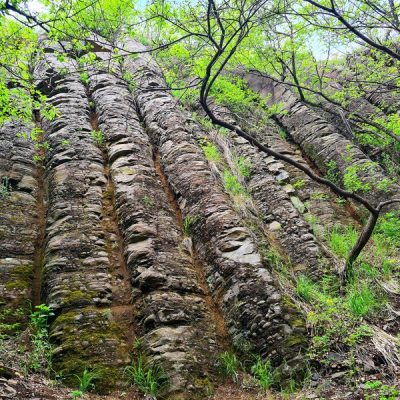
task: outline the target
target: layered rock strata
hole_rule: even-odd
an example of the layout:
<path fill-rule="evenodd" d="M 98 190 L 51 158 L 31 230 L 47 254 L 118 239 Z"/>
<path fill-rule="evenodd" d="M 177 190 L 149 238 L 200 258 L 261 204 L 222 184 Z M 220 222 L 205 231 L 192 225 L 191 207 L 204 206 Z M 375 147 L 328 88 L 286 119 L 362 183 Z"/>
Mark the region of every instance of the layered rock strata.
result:
<path fill-rule="evenodd" d="M 279 123 L 287 130 L 291 137 L 317 166 L 319 170 L 325 173 L 329 170 L 329 164 L 342 181 L 347 173 L 355 174 L 363 183 L 362 188 L 357 191 L 376 205 L 380 202 L 394 197 L 398 198 L 400 194 L 400 186 L 392 181 L 378 165 L 372 161 L 350 141 L 342 136 L 333 126 L 304 104 L 288 89 L 283 85 L 275 82 L 270 79 L 253 74 L 247 74 L 245 78 L 253 90 L 264 96 L 270 96 L 270 103 L 281 103 L 284 111 L 277 116 Z"/>
<path fill-rule="evenodd" d="M 50 339 L 55 343 L 54 362 L 56 370 L 65 376 L 67 382 L 75 379 L 74 374 L 80 375 L 85 367 L 96 369 L 108 378 L 101 381 L 105 387 L 111 387 L 121 376 L 122 368 L 130 360 L 123 333 L 115 322 L 112 308 L 113 302 L 111 272 L 113 268 L 107 249 L 107 234 L 101 226 L 104 215 L 103 192 L 107 182 L 104 169 L 102 153 L 93 139 L 88 100 L 85 88 L 81 82 L 72 61 L 59 63 L 53 53 L 48 53 L 36 70 L 36 76 L 41 78 L 40 86 L 48 95 L 48 103 L 56 108 L 58 115 L 52 120 L 43 120 L 44 138 L 47 144 L 45 164 L 46 171 L 45 182 L 48 193 L 48 212 L 43 277 L 43 292 L 45 301 L 57 315 L 51 325 Z M 105 389 L 99 383 L 98 390 Z M 69 73 L 64 76 L 65 69 Z"/>
<path fill-rule="evenodd" d="M 276 244 L 287 258 L 294 271 L 316 277 L 334 265 L 338 266 L 338 263 L 322 243 L 318 241 L 312 232 L 312 228 L 304 218 L 309 204 L 302 201 L 298 196 L 298 192 L 289 182 L 296 181 L 288 167 L 274 158 L 262 153 L 245 140 L 236 135 L 230 133 L 224 136 L 218 135 L 206 135 L 212 140 L 216 142 L 224 152 L 226 158 L 231 158 L 230 164 L 235 164 L 234 158 L 240 157 L 250 165 L 249 176 L 245 178 L 245 184 L 258 210 L 258 219 L 263 221 L 269 238 Z M 213 112 L 223 119 L 230 118 L 230 123 L 235 124 L 235 120 L 227 108 L 213 105 Z M 267 125 L 265 129 L 265 135 L 260 135 L 259 141 L 265 141 L 266 137 L 272 136 L 273 126 Z M 288 146 L 279 146 L 273 149 L 289 155 Z M 276 147 L 282 139 L 274 137 L 272 141 Z M 337 222 L 336 215 L 330 225 Z M 302 182 L 302 188 L 307 185 Z"/>
<path fill-rule="evenodd" d="M 35 148 L 34 143 L 29 136 L 33 127 L 14 121 L 4 123 L 0 130 L 0 300 L 0 319 L 1 327 L 0 334 L 11 334 L 23 328 L 30 310 L 30 302 L 33 298 L 34 292 L 33 288 L 34 272 L 41 267 L 36 250 L 40 233 L 40 227 L 43 221 L 39 221 L 39 199 L 39 184 L 38 169 L 34 162 Z M 40 287 L 35 287 L 36 291 L 40 291 Z"/>
<path fill-rule="evenodd" d="M 99 127 L 105 136 L 112 180 L 115 190 L 115 199 L 119 225 L 123 236 L 125 255 L 135 298 L 135 306 L 138 310 L 136 317 L 140 338 L 147 356 L 151 361 L 160 364 L 167 373 L 169 380 L 168 394 L 170 398 L 191 399 L 204 398 L 209 384 L 219 341 L 224 339 L 225 332 L 217 329 L 218 322 L 212 319 L 218 318 L 206 285 L 192 252 L 190 239 L 183 238 L 180 213 L 174 209 L 173 198 L 168 198 L 169 188 L 156 159 L 149 138 L 141 126 L 133 99 L 125 82 L 120 77 L 99 71 L 91 75 L 90 89 L 99 118 Z"/>
<path fill-rule="evenodd" d="M 219 304 L 234 343 L 239 346 L 245 342 L 249 343 L 254 351 L 265 357 L 269 357 L 277 364 L 285 360 L 290 364 L 299 356 L 305 346 L 304 333 L 304 322 L 295 306 L 286 297 L 281 294 L 267 266 L 262 263 L 255 238 L 234 210 L 232 203 L 219 182 L 212 173 L 200 147 L 185 126 L 187 116 L 176 107 L 176 100 L 165 89 L 166 85 L 158 68 L 150 58 L 142 56 L 134 60 L 127 60 L 125 66 L 135 78 L 135 96 L 149 134 L 160 153 L 162 166 L 167 176 L 184 218 L 195 222 L 192 227 L 193 237 L 198 254 L 204 265 L 206 278 L 215 302 Z M 141 48 L 135 43 L 130 43 L 129 50 Z"/>

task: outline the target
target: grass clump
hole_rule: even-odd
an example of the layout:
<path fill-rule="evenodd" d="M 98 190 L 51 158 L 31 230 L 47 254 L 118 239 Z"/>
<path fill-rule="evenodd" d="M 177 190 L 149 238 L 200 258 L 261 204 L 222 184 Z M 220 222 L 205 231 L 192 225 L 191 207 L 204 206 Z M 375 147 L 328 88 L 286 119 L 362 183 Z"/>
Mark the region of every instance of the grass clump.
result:
<path fill-rule="evenodd" d="M 3 177 L 0 184 L 0 199 L 3 199 L 10 195 L 12 190 L 11 185 L 9 182 L 9 178 L 7 177 Z"/>
<path fill-rule="evenodd" d="M 143 354 L 139 353 L 137 359 L 129 366 L 125 368 L 125 373 L 129 382 L 134 385 L 143 393 L 150 396 L 158 396 L 166 387 L 168 382 L 167 377 L 162 368 L 156 364 L 148 362 Z"/>
<path fill-rule="evenodd" d="M 237 384 L 239 375 L 238 373 L 240 365 L 237 357 L 233 352 L 225 351 L 218 356 L 218 365 L 222 375 L 226 379 L 230 379 Z"/>
<path fill-rule="evenodd" d="M 75 375 L 79 383 L 79 389 L 75 390 L 70 393 L 72 399 L 76 399 L 83 396 L 85 393 L 95 388 L 94 381 L 100 378 L 101 374 L 97 371 L 91 371 L 85 368 L 83 372 L 81 377 L 76 375 Z"/>
<path fill-rule="evenodd" d="M 234 196 L 245 196 L 248 194 L 247 193 L 245 189 L 241 184 L 236 176 L 226 169 L 223 174 L 223 178 L 224 186 L 225 190 L 230 194 Z"/>
<path fill-rule="evenodd" d="M 315 295 L 315 285 L 310 279 L 303 275 L 301 275 L 297 280 L 296 292 L 299 296 L 300 297 L 307 302 L 311 302 L 311 301 Z"/>
<path fill-rule="evenodd" d="M 360 288 L 357 288 L 355 285 L 349 292 L 347 298 L 347 303 L 348 307 L 352 314 L 356 316 L 363 317 L 371 314 L 371 313 L 379 308 L 379 302 L 376 295 L 372 289 L 364 282 Z"/>
<path fill-rule="evenodd" d="M 192 235 L 195 225 L 199 222 L 200 218 L 199 216 L 195 216 L 189 215 L 185 217 L 183 221 L 183 234 L 188 237 Z"/>
<path fill-rule="evenodd" d="M 328 239 L 329 241 L 329 245 L 333 252 L 339 256 L 346 259 L 350 251 L 356 242 L 358 237 L 358 233 L 354 227 L 350 226 L 343 229 L 343 228 L 336 227 L 331 231 Z"/>
<path fill-rule="evenodd" d="M 235 165 L 240 175 L 244 177 L 249 177 L 251 173 L 252 167 L 251 161 L 245 157 L 244 156 L 240 156 L 236 158 L 235 159 Z"/>
<path fill-rule="evenodd" d="M 256 380 L 258 385 L 262 391 L 266 391 L 271 388 L 274 382 L 274 377 L 272 368 L 270 360 L 264 361 L 260 358 L 262 357 L 258 356 L 255 363 L 251 367 L 251 371 L 253 375 Z"/>
<path fill-rule="evenodd" d="M 206 140 L 202 140 L 200 144 L 201 149 L 202 149 L 205 156 L 208 161 L 217 163 L 222 161 L 222 157 L 221 154 L 216 145 Z"/>

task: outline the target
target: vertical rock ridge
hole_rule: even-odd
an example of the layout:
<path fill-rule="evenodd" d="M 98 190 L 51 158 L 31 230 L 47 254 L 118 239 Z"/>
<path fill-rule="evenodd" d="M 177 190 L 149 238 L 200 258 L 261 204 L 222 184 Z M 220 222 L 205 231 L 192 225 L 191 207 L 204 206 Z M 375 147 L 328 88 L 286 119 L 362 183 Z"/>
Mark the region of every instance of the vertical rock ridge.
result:
<path fill-rule="evenodd" d="M 272 244 L 277 245 L 281 252 L 289 262 L 295 272 L 315 277 L 321 275 L 334 265 L 339 264 L 322 243 L 320 243 L 312 233 L 311 227 L 305 220 L 302 215 L 306 210 L 305 206 L 296 195 L 292 186 L 288 184 L 290 176 L 284 164 L 260 152 L 245 140 L 233 134 L 220 135 L 215 131 L 210 133 L 199 130 L 197 124 L 192 124 L 191 129 L 198 141 L 205 137 L 220 148 L 227 162 L 235 168 L 235 159 L 242 157 L 245 162 L 249 163 L 249 175 L 242 178 L 256 208 L 255 223 L 261 223 L 261 232 L 260 239 L 266 239 Z M 219 106 L 213 105 L 215 115 L 222 114 L 223 118 L 232 117 L 228 109 Z M 232 118 L 231 123 L 236 123 Z"/>
<path fill-rule="evenodd" d="M 249 74 L 244 77 L 249 84 L 250 88 L 264 96 L 272 95 L 270 102 L 281 103 L 285 112 L 277 116 L 277 120 L 288 132 L 295 143 L 299 144 L 302 149 L 318 167 L 321 172 L 327 173 L 329 162 L 335 162 L 335 171 L 340 179 L 344 177 L 349 167 L 357 167 L 357 174 L 363 182 L 370 186 L 369 191 L 362 191 L 361 194 L 375 204 L 393 197 L 398 197 L 400 193 L 400 185 L 392 182 L 379 165 L 374 165 L 370 159 L 350 141 L 341 135 L 337 129 L 304 104 L 288 89 L 281 84 L 274 82 L 267 78 Z M 388 186 L 380 190 L 378 183 L 387 182 Z M 373 166 L 373 174 L 370 173 Z"/>
<path fill-rule="evenodd" d="M 89 88 L 99 117 L 99 128 L 105 133 L 111 178 L 115 189 L 115 202 L 119 225 L 125 243 L 125 257 L 134 289 L 134 301 L 138 314 L 136 318 L 142 343 L 148 357 L 153 361 L 160 363 L 169 376 L 170 384 L 167 395 L 175 399 L 204 398 L 210 383 L 213 357 L 218 350 L 217 338 L 213 331 L 215 323 L 212 318 L 206 299 L 206 294 L 200 284 L 188 250 L 183 239 L 180 225 L 182 221 L 178 210 L 174 206 L 168 187 L 158 163 L 151 144 L 141 125 L 133 99 L 126 85 L 120 78 L 99 70 L 91 75 Z"/>
<path fill-rule="evenodd" d="M 6 331 L 0 331 L 0 334 L 11 335 L 22 329 L 27 322 L 30 309 L 30 301 L 32 297 L 32 286 L 35 261 L 35 246 L 40 235 L 39 228 L 41 215 L 37 208 L 40 189 L 37 178 L 36 167 L 34 160 L 35 148 L 34 143 L 29 136 L 33 125 L 12 121 L 8 121 L 0 129 L 0 279 L 0 322 Z"/>
<path fill-rule="evenodd" d="M 53 53 L 47 53 L 44 61 L 36 67 L 36 76 L 41 77 L 39 85 L 48 95 L 48 103 L 58 108 L 58 116 L 53 120 L 43 120 L 44 136 L 48 148 L 45 161 L 46 173 L 45 182 L 48 192 L 48 219 L 43 277 L 43 297 L 57 315 L 51 325 L 50 337 L 55 345 L 54 358 L 55 369 L 64 376 L 67 383 L 76 383 L 76 375 L 80 376 L 85 368 L 97 369 L 106 379 L 100 379 L 95 387 L 100 391 L 105 391 L 113 387 L 122 377 L 122 369 L 129 361 L 125 332 L 121 332 L 111 308 L 113 298 L 110 260 L 107 253 L 106 235 L 102 225 L 104 214 L 103 193 L 107 184 L 101 151 L 96 145 L 92 137 L 89 105 L 84 85 L 80 81 L 73 61 L 58 62 Z M 51 72 L 52 80 L 48 79 L 47 71 Z M 61 72 L 65 70 L 69 71 L 66 77 Z"/>
<path fill-rule="evenodd" d="M 291 365 L 298 363 L 298 357 L 305 345 L 305 327 L 299 311 L 287 298 L 279 293 L 278 286 L 267 269 L 262 263 L 253 234 L 246 228 L 234 210 L 230 201 L 212 174 L 201 150 L 185 127 L 187 117 L 178 110 L 175 99 L 163 89 L 165 85 L 161 72 L 148 56 L 141 56 L 134 60 L 126 60 L 125 67 L 135 78 L 134 93 L 148 131 L 159 150 L 163 169 L 176 196 L 184 217 L 194 217 L 198 221 L 193 228 L 193 238 L 200 258 L 204 266 L 208 284 L 215 302 L 220 305 L 228 327 L 228 331 L 239 348 L 245 342 L 249 343 L 255 352 L 272 359 L 276 365 L 286 360 Z M 129 42 L 129 50 L 136 50 L 141 46 L 134 42 Z"/>

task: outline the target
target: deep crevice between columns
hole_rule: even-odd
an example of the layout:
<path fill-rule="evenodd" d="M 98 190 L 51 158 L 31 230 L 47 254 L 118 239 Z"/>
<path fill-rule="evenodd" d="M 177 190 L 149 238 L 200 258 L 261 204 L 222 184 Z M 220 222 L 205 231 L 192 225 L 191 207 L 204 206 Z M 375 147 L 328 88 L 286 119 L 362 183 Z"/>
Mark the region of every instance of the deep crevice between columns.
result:
<path fill-rule="evenodd" d="M 114 321 L 118 323 L 119 327 L 124 334 L 126 344 L 131 348 L 136 337 L 136 331 L 134 323 L 134 319 L 136 312 L 135 306 L 132 303 L 132 287 L 130 281 L 130 277 L 124 254 L 124 245 L 122 236 L 118 226 L 117 218 L 115 210 L 115 192 L 113 183 L 111 178 L 108 154 L 104 143 L 100 149 L 102 154 L 103 162 L 104 174 L 106 178 L 106 184 L 102 191 L 103 195 L 102 202 L 102 218 L 101 225 L 105 234 L 105 249 L 107 253 L 111 269 L 110 271 L 112 282 L 112 303 L 110 307 Z M 97 113 L 91 108 L 90 115 L 91 126 L 93 130 L 99 130 Z M 89 101 L 91 105 L 92 99 L 88 94 Z"/>
<path fill-rule="evenodd" d="M 38 157 L 36 161 L 36 179 L 38 184 L 36 197 L 37 207 L 38 230 L 35 245 L 32 285 L 32 305 L 33 307 L 41 304 L 42 277 L 44 261 L 46 229 L 46 221 L 47 211 L 46 190 L 44 180 L 45 169 L 43 164 L 44 150 L 40 148 L 35 150 Z M 39 111 L 35 111 L 34 116 L 36 125 L 41 129 L 41 117 Z M 39 135 L 39 142 L 42 142 L 44 139 L 43 135 Z"/>
<path fill-rule="evenodd" d="M 184 232 L 184 219 L 175 194 L 169 183 L 169 180 L 162 167 L 160 159 L 160 154 L 157 146 L 152 139 L 152 135 L 149 134 L 144 118 L 136 102 L 136 110 L 141 126 L 149 138 L 152 146 L 153 156 L 153 163 L 157 174 L 159 178 L 164 191 L 174 212 L 176 220 L 182 235 L 182 239 L 191 256 L 192 266 L 196 275 L 197 281 L 203 293 L 203 298 L 215 324 L 217 338 L 219 347 L 223 350 L 231 349 L 232 347 L 230 336 L 227 331 L 226 322 L 221 312 L 211 294 L 206 280 L 204 268 L 198 256 L 196 248 L 191 237 L 185 237 Z"/>

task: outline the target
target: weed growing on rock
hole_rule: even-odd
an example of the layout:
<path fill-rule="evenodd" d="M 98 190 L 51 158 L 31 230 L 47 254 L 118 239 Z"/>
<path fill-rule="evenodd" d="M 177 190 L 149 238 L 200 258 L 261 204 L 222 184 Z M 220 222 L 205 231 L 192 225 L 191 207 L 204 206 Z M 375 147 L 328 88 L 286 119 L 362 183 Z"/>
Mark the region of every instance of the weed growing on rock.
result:
<path fill-rule="evenodd" d="M 1 182 L 0 185 L 0 199 L 3 199 L 10 195 L 12 190 L 11 186 L 9 182 L 9 178 L 7 177 L 3 177 Z"/>
<path fill-rule="evenodd" d="M 226 379 L 231 379 L 234 383 L 238 383 L 238 374 L 240 365 L 239 361 L 237 357 L 233 352 L 225 351 L 219 355 L 217 360 L 218 366 L 222 375 Z"/>
<path fill-rule="evenodd" d="M 237 177 L 228 170 L 225 170 L 223 174 L 223 178 L 224 186 L 225 190 L 230 194 L 234 196 L 245 196 L 248 194 L 247 193 L 244 187 L 242 186 Z"/>
<path fill-rule="evenodd" d="M 249 177 L 251 173 L 252 167 L 251 161 L 247 159 L 247 158 L 243 156 L 238 156 L 240 157 L 235 158 L 235 165 L 240 175 L 244 177 Z"/>
<path fill-rule="evenodd" d="M 269 360 L 263 361 L 260 356 L 258 356 L 255 363 L 251 366 L 251 371 L 257 382 L 257 383 L 261 390 L 265 391 L 271 388 L 274 382 L 273 370 L 272 369 L 271 364 Z"/>
<path fill-rule="evenodd" d="M 33 372 L 44 372 L 48 375 L 50 374 L 52 367 L 52 347 L 49 342 L 48 323 L 49 318 L 54 315 L 50 307 L 46 306 L 44 303 L 35 307 L 35 311 L 31 315 L 31 327 L 33 332 L 31 337 L 32 349 L 30 353 L 26 364 L 24 368 L 26 372 L 32 371 Z"/>
<path fill-rule="evenodd" d="M 92 130 L 90 133 L 91 136 L 94 140 L 98 146 L 102 146 L 104 144 L 105 140 L 105 138 L 103 132 L 99 130 Z"/>
<path fill-rule="evenodd" d="M 293 188 L 297 190 L 300 189 L 304 188 L 305 186 L 305 180 L 303 179 L 298 179 L 300 180 L 296 180 L 293 184 Z"/>
<path fill-rule="evenodd" d="M 193 216 L 189 215 L 185 217 L 183 221 L 183 232 L 184 236 L 191 236 L 193 232 L 193 230 L 196 224 L 200 219 L 200 217 L 198 216 Z"/>
<path fill-rule="evenodd" d="M 129 366 L 125 368 L 125 374 L 129 382 L 137 387 L 144 394 L 152 396 L 157 396 L 165 389 L 168 383 L 168 380 L 166 375 L 161 367 L 154 363 L 149 363 L 143 354 L 139 353 L 137 359 Z"/>
<path fill-rule="evenodd" d="M 222 157 L 216 145 L 210 142 L 205 139 L 204 139 L 200 142 L 200 146 L 205 156 L 208 161 L 217 163 L 222 161 Z"/>

